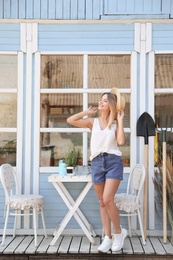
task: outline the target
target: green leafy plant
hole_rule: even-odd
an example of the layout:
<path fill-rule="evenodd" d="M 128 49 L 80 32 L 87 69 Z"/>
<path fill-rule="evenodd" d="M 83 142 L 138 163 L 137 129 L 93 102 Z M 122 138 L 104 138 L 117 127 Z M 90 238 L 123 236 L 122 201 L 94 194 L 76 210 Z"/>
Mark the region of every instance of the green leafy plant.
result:
<path fill-rule="evenodd" d="M 3 154 L 7 155 L 16 153 L 16 140 L 4 140 L 5 144 L 1 147 L 0 148 L 0 154 L 5 155 Z"/>
<path fill-rule="evenodd" d="M 65 162 L 67 166 L 71 166 L 74 167 L 76 165 L 80 155 L 80 153 L 79 149 L 72 148 L 74 149 L 70 151 L 65 155 L 64 162 Z"/>

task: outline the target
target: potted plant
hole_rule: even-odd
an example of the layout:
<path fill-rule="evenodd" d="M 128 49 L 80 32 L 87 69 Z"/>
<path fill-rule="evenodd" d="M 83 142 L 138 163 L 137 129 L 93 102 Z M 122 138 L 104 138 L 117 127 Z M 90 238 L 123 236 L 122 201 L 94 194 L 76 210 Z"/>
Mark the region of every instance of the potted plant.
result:
<path fill-rule="evenodd" d="M 13 165 L 15 165 L 16 157 L 16 140 L 4 140 L 5 144 L 4 145 L 0 147 L 0 164 L 7 163 L 7 162 Z"/>
<path fill-rule="evenodd" d="M 75 165 L 76 165 L 80 155 L 80 153 L 79 149 L 75 149 L 75 147 L 65 155 L 64 162 L 66 163 L 67 167 L 67 173 L 73 173 Z"/>

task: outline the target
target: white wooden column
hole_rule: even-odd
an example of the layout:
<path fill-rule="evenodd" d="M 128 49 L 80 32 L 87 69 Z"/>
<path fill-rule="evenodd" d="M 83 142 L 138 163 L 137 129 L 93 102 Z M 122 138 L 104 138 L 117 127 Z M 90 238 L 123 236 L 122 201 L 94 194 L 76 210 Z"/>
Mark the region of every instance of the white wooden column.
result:
<path fill-rule="evenodd" d="M 23 148 L 22 152 L 22 156 L 20 159 L 22 162 L 23 193 L 27 194 L 31 193 L 34 181 L 34 179 L 32 184 L 31 180 L 35 178 L 33 171 L 32 165 L 33 151 L 33 144 L 32 135 L 33 129 L 32 120 L 33 116 L 32 112 L 33 102 L 33 85 L 32 87 L 33 81 L 33 53 L 37 51 L 37 41 L 38 43 L 37 34 L 37 23 L 21 23 L 21 28 L 20 40 L 21 52 L 23 52 L 23 58 L 25 62 L 24 64 L 25 70 L 19 72 L 23 74 L 21 78 L 23 82 L 23 92 L 21 92 L 24 96 L 19 98 L 21 99 L 22 97 L 23 103 L 22 111 L 23 115 L 23 138 L 21 137 L 19 138 L 23 141 L 22 148 Z M 29 228 L 29 217 L 24 218 L 24 228 Z M 38 184 L 37 189 L 38 191 Z"/>
<path fill-rule="evenodd" d="M 140 70 L 139 79 L 139 84 L 137 89 L 138 97 L 138 105 L 137 109 L 139 110 L 137 121 L 142 112 L 148 112 L 154 119 L 154 58 L 152 50 L 152 27 L 151 23 L 135 23 L 135 50 L 140 54 L 139 61 L 140 65 L 139 72 Z M 155 229 L 155 218 L 154 195 L 154 187 L 152 179 L 154 174 L 154 137 L 149 137 L 149 142 L 148 149 L 149 147 L 148 156 L 148 197 L 150 200 L 148 201 L 147 218 L 149 229 Z M 144 163 L 144 137 L 139 137 L 139 144 L 138 148 L 140 153 L 139 159 L 141 163 Z M 147 65 L 147 57 L 148 59 L 148 68 Z"/>
<path fill-rule="evenodd" d="M 34 149 L 33 154 L 33 192 L 34 194 L 38 194 L 39 192 L 39 171 L 40 151 L 40 74 L 41 76 L 40 67 L 40 62 L 41 56 L 39 52 L 36 52 L 35 55 L 35 68 L 34 87 L 34 129 L 33 133 L 34 137 L 33 144 Z"/>

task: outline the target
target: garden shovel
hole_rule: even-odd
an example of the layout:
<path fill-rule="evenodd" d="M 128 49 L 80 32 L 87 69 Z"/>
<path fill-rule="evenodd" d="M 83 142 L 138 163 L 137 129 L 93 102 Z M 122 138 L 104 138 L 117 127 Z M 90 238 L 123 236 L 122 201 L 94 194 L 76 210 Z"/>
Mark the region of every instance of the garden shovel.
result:
<path fill-rule="evenodd" d="M 139 118 L 137 122 L 137 136 L 143 136 L 144 138 L 144 145 L 145 143 L 144 150 L 144 164 L 146 172 L 146 175 L 144 185 L 144 191 L 143 210 L 143 223 L 144 235 L 145 239 L 146 239 L 146 235 L 147 211 L 147 197 L 148 191 L 147 191 L 148 173 L 148 137 L 151 136 L 155 136 L 155 124 L 153 118 L 146 112 L 144 112 Z"/>

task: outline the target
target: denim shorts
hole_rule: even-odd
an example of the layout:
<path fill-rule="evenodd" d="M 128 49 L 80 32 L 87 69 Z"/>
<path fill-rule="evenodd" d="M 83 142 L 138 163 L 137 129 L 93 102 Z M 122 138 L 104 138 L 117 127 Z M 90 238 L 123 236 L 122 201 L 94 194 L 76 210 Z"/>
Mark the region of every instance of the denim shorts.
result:
<path fill-rule="evenodd" d="M 103 182 L 107 179 L 123 180 L 123 166 L 122 157 L 120 156 L 114 155 L 116 154 L 101 153 L 91 161 L 91 171 L 92 181 L 94 184 L 98 184 Z"/>

